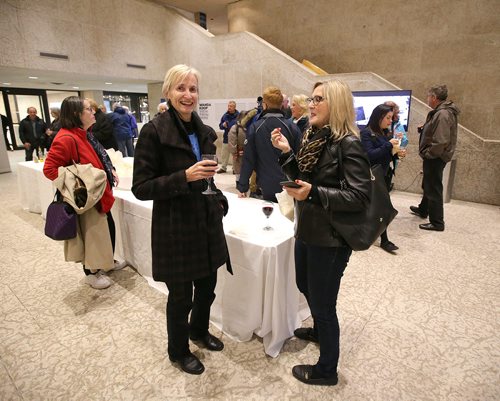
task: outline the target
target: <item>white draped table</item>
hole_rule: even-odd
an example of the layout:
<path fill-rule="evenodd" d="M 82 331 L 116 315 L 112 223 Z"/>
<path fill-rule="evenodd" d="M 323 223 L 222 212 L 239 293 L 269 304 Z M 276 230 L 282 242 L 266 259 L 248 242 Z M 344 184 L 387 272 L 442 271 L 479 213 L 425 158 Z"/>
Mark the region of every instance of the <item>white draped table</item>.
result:
<path fill-rule="evenodd" d="M 18 189 L 22 208 L 34 213 L 40 213 L 44 219 L 45 218 L 47 208 L 52 201 L 54 196 L 54 191 L 52 186 L 52 182 L 43 175 L 43 163 L 36 163 L 32 161 L 26 162 L 19 162 L 17 166 Z"/>
<path fill-rule="evenodd" d="M 225 193 L 229 203 L 229 212 L 224 219 L 224 227 L 234 275 L 229 274 L 224 266 L 219 269 L 215 300 L 211 310 L 211 322 L 235 341 L 248 341 L 255 334 L 263 339 L 265 352 L 274 358 L 278 355 L 284 342 L 310 313 L 304 298 L 298 291 L 295 283 L 293 245 L 293 224 L 280 214 L 277 204 L 269 220 L 272 231 L 262 230 L 266 223 L 260 201 L 251 198 L 241 199 L 231 193 Z M 116 225 L 116 259 L 124 259 L 142 275 L 151 286 L 167 294 L 166 284 L 153 281 L 151 266 L 151 231 L 152 201 L 139 201 L 130 191 L 114 189 L 115 200 L 112 212 Z M 18 183 L 22 207 L 45 216 L 46 209 L 53 197 L 51 182 L 42 175 L 43 163 L 23 162 L 18 164 Z"/>
<path fill-rule="evenodd" d="M 274 357 L 278 355 L 284 342 L 310 313 L 304 299 L 299 293 L 295 284 L 293 246 L 293 224 L 281 215 L 276 204 L 276 209 L 269 219 L 274 231 L 264 231 L 265 217 L 261 209 L 261 202 L 252 198 L 240 199 L 233 193 L 225 193 L 229 202 L 229 212 L 224 219 L 224 225 L 234 276 L 228 273 L 224 266 L 219 269 L 216 291 L 217 296 L 211 309 L 211 321 L 227 335 L 238 341 L 249 341 L 254 333 L 263 339 L 266 354 Z M 138 201 L 130 191 L 115 190 L 115 203 L 113 214 L 117 227 L 117 234 L 122 236 L 117 242 L 116 253 L 135 267 L 141 275 L 145 277 L 151 285 L 163 292 L 168 293 L 165 285 L 152 280 L 150 240 L 151 236 L 151 223 L 152 201 Z"/>

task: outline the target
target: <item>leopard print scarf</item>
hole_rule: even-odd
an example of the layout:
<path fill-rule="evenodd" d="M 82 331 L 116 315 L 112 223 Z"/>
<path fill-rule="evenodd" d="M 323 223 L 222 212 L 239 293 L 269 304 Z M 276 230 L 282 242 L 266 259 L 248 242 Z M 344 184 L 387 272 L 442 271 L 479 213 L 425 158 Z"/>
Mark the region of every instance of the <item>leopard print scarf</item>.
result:
<path fill-rule="evenodd" d="M 320 129 L 310 127 L 304 134 L 299 152 L 297 156 L 298 167 L 301 172 L 311 172 L 318 161 L 325 144 L 331 135 L 330 125 L 326 125 Z"/>

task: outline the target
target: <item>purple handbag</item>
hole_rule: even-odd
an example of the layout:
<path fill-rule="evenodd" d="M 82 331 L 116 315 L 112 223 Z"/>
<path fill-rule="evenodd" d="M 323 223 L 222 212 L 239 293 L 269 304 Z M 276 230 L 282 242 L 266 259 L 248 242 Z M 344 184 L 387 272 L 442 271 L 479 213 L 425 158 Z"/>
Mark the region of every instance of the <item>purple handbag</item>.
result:
<path fill-rule="evenodd" d="M 54 240 L 68 240 L 76 237 L 77 229 L 77 216 L 72 206 L 62 200 L 59 191 L 57 191 L 53 202 L 48 206 L 46 215 L 45 230 L 45 235 Z"/>

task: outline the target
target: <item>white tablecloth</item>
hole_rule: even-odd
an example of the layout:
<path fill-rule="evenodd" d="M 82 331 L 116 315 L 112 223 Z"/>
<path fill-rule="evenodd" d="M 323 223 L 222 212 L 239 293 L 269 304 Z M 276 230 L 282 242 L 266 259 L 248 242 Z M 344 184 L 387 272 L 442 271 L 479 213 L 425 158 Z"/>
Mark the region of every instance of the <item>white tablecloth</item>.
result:
<path fill-rule="evenodd" d="M 249 198 L 240 200 L 235 194 L 225 193 L 229 202 L 229 213 L 224 219 L 224 226 L 234 274 L 230 275 L 223 266 L 218 270 L 217 296 L 211 310 L 211 322 L 236 341 L 248 341 L 255 334 L 263 338 L 265 353 L 274 357 L 278 355 L 284 342 L 310 313 L 304 298 L 299 293 L 295 284 L 293 248 L 293 224 L 281 215 L 277 205 L 268 222 L 275 230 L 263 231 L 266 221 L 261 209 L 261 201 Z M 167 294 L 165 283 L 156 282 L 152 279 L 151 262 L 151 225 L 152 201 L 139 201 L 130 191 L 114 189 L 115 200 L 112 212 L 116 225 L 116 258 L 127 260 L 148 282 L 151 286 Z M 45 216 L 45 212 L 53 197 L 52 182 L 43 176 L 42 163 L 23 162 L 18 164 L 18 183 L 22 207 Z"/>
<path fill-rule="evenodd" d="M 261 208 L 261 201 L 249 198 L 240 200 L 235 194 L 225 193 L 229 202 L 229 213 L 224 219 L 224 227 L 232 264 L 234 275 L 229 274 L 224 266 L 219 269 L 216 291 L 217 295 L 211 310 L 211 322 L 236 341 L 249 341 L 254 333 L 263 339 L 265 353 L 274 357 L 278 355 L 284 342 L 310 313 L 304 298 L 298 292 L 295 282 L 293 248 L 293 224 L 281 215 L 277 206 L 269 221 L 274 230 L 264 231 L 266 220 Z M 150 284 L 161 291 L 168 293 L 165 284 L 156 282 L 152 279 L 151 262 L 151 223 L 152 201 L 138 201 L 130 191 L 115 190 L 115 205 L 112 212 L 117 226 L 117 241 L 116 254 L 131 263 Z"/>
<path fill-rule="evenodd" d="M 45 218 L 47 208 L 52 201 L 54 197 L 55 192 L 52 186 L 52 182 L 43 175 L 43 163 L 34 163 L 32 160 L 27 162 L 20 162 L 17 166 L 17 172 L 19 195 L 22 208 L 34 213 L 40 213 L 44 219 Z"/>

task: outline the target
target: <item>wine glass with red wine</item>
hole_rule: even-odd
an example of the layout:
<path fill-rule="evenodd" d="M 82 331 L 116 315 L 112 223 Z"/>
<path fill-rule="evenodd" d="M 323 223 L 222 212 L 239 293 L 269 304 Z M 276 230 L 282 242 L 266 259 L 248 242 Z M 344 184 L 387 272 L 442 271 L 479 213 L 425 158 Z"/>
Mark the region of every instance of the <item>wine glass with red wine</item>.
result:
<path fill-rule="evenodd" d="M 266 201 L 262 203 L 262 210 L 265 215 L 267 219 L 266 221 L 266 225 L 263 229 L 267 231 L 273 230 L 273 229 L 269 224 L 269 218 L 272 213 L 274 209 L 274 206 L 272 202 Z"/>
<path fill-rule="evenodd" d="M 207 181 L 208 185 L 206 190 L 202 192 L 202 194 L 207 195 L 213 195 L 218 193 L 212 189 L 211 184 L 213 178 L 206 178 L 205 180 Z M 214 154 L 202 154 L 201 157 L 202 160 L 209 160 L 217 162 L 217 156 Z"/>

